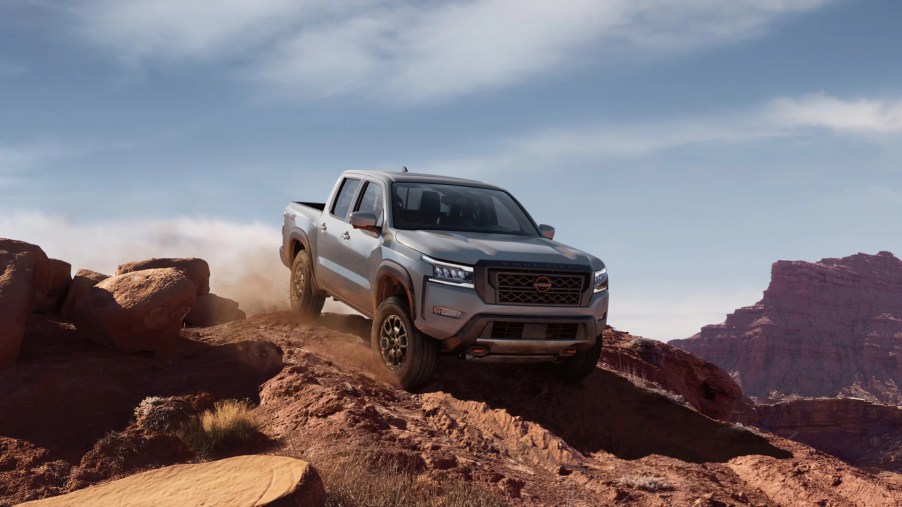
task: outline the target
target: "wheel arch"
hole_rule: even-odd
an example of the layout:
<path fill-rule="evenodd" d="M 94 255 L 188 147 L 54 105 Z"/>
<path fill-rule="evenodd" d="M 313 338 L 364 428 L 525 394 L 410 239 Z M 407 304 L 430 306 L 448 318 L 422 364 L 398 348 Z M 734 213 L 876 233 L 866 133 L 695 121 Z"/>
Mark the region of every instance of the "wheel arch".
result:
<path fill-rule="evenodd" d="M 390 297 L 395 296 L 400 297 L 406 301 L 411 313 L 410 317 L 412 321 L 416 320 L 417 311 L 416 300 L 414 296 L 413 284 L 411 276 L 405 268 L 399 264 L 392 261 L 384 261 L 377 270 L 372 292 L 373 314 L 375 315 L 376 311 L 381 303 Z"/>

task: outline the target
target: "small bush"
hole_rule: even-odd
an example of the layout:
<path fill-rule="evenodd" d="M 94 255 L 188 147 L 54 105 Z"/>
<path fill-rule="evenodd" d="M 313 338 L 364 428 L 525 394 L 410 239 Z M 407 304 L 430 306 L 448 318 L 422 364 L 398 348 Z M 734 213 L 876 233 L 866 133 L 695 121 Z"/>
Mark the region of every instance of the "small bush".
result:
<path fill-rule="evenodd" d="M 178 413 L 178 408 L 167 402 L 167 398 L 154 396 L 145 398 L 134 410 L 134 415 L 139 426 L 145 429 L 161 432 L 166 431 L 170 428 L 170 422 Z"/>
<path fill-rule="evenodd" d="M 188 447 L 199 454 L 204 455 L 246 442 L 258 433 L 258 424 L 250 412 L 250 405 L 247 401 L 233 400 L 223 400 L 215 403 L 214 408 L 193 417 L 182 425 L 179 436 Z"/>
<path fill-rule="evenodd" d="M 633 475 L 629 476 L 624 476 L 617 480 L 618 485 L 651 492 L 665 491 L 674 490 L 673 486 L 660 477 L 652 475 L 642 475 L 636 476 Z"/>

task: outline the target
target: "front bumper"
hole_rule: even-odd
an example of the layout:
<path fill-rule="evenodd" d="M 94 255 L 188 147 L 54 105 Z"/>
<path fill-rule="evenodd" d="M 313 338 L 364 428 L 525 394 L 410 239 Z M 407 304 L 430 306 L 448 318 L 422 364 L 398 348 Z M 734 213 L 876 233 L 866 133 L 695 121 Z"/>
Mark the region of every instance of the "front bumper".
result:
<path fill-rule="evenodd" d="M 592 295 L 587 306 L 570 306 L 566 307 L 486 304 L 474 290 L 426 281 L 414 323 L 420 331 L 439 340 L 443 351 L 463 353 L 474 359 L 493 360 L 532 360 L 539 361 L 554 360 L 592 347 L 606 325 L 609 298 L 608 290 Z M 458 318 L 449 317 L 434 312 L 435 306 L 461 312 Z M 468 353 L 475 348 L 480 349 L 480 358 Z"/>

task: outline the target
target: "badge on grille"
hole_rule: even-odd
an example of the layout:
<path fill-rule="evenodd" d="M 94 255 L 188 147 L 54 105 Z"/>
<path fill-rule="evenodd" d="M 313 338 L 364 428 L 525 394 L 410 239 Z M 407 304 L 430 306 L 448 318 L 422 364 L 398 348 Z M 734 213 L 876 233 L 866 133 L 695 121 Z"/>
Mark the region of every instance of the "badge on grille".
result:
<path fill-rule="evenodd" d="M 533 287 L 537 292 L 544 293 L 552 288 L 552 283 L 550 279 L 544 276 L 540 276 L 535 279 L 533 283 Z"/>

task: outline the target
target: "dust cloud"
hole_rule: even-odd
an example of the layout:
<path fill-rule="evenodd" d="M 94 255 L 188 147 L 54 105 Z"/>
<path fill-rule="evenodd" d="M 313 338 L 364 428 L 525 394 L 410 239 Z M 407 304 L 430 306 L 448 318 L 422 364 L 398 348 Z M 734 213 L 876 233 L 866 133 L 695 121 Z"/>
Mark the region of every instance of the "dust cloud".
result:
<path fill-rule="evenodd" d="M 207 260 L 211 269 L 211 289 L 215 294 L 237 300 L 248 315 L 253 315 L 289 309 L 288 290 L 289 271 L 280 261 L 281 232 L 278 225 L 260 222 L 243 223 L 211 218 L 184 217 L 161 219 L 125 219 L 94 221 L 74 221 L 62 215 L 33 212 L 0 213 L 0 236 L 40 245 L 49 256 L 72 263 L 73 272 L 82 267 L 111 275 L 119 264 L 156 257 L 197 257 Z M 349 309 L 330 300 L 326 305 L 325 311 L 340 313 L 354 313 Z"/>

